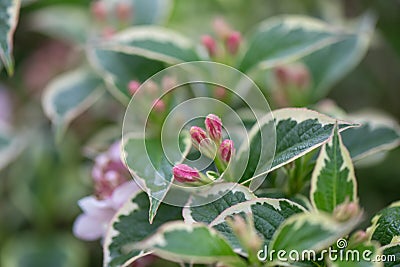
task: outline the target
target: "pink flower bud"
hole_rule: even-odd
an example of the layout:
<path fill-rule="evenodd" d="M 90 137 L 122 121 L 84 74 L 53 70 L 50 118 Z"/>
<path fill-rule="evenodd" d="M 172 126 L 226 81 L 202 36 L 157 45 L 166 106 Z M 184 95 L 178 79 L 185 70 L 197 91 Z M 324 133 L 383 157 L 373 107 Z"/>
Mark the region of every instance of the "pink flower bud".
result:
<path fill-rule="evenodd" d="M 214 96 L 218 99 L 224 99 L 227 95 L 227 89 L 223 88 L 225 87 L 217 86 L 214 90 Z"/>
<path fill-rule="evenodd" d="M 226 39 L 232 31 L 231 27 L 226 22 L 223 18 L 219 17 L 213 21 L 213 28 L 218 37 L 222 39 Z"/>
<path fill-rule="evenodd" d="M 194 182 L 199 180 L 200 178 L 200 174 L 196 169 L 192 168 L 187 165 L 183 164 L 178 164 L 180 165 L 176 165 L 173 169 L 173 173 L 175 180 L 182 183 L 189 182 Z"/>
<path fill-rule="evenodd" d="M 117 18 L 122 22 L 126 22 L 129 21 L 132 15 L 132 9 L 131 5 L 128 4 L 123 2 L 121 2 L 117 4 L 116 9 Z"/>
<path fill-rule="evenodd" d="M 231 158 L 234 153 L 234 144 L 232 140 L 228 139 L 225 139 L 221 144 L 218 152 L 220 157 L 224 162 L 228 163 L 231 159 Z"/>
<path fill-rule="evenodd" d="M 112 27 L 108 26 L 102 29 L 102 33 L 101 33 L 103 38 L 105 39 L 109 39 L 113 37 L 116 32 L 116 30 Z"/>
<path fill-rule="evenodd" d="M 217 52 L 217 47 L 216 42 L 213 37 L 212 37 L 209 35 L 204 35 L 201 37 L 201 41 L 203 45 L 204 45 L 208 52 L 211 57 L 215 56 Z"/>
<path fill-rule="evenodd" d="M 160 99 L 158 99 L 154 101 L 153 106 L 154 110 L 157 112 L 164 112 L 166 107 L 164 101 Z"/>
<path fill-rule="evenodd" d="M 101 21 L 105 21 L 107 16 L 107 10 L 105 5 L 104 2 L 100 1 L 94 1 L 96 2 L 92 2 L 91 7 L 91 12 L 95 18 L 96 20 Z"/>
<path fill-rule="evenodd" d="M 221 119 L 217 116 L 213 114 L 209 114 L 206 118 L 205 120 L 205 124 L 207 132 L 210 138 L 219 144 L 220 140 L 221 142 L 222 134 L 222 123 Z"/>
<path fill-rule="evenodd" d="M 302 64 L 290 64 L 292 65 L 280 66 L 275 68 L 274 73 L 275 78 L 277 83 L 279 87 L 284 88 L 288 87 L 289 86 L 294 86 L 297 88 L 301 89 L 306 88 L 309 84 L 310 79 L 310 75 L 308 69 Z"/>
<path fill-rule="evenodd" d="M 173 89 L 177 84 L 177 80 L 172 76 L 165 76 L 162 78 L 161 85 L 162 83 L 162 88 L 164 91 L 168 91 Z"/>
<path fill-rule="evenodd" d="M 137 81 L 135 80 L 131 80 L 128 84 L 128 90 L 131 95 L 134 95 L 137 91 L 139 88 L 141 84 Z"/>
<path fill-rule="evenodd" d="M 201 142 L 207 138 L 207 134 L 206 133 L 202 128 L 196 126 L 192 126 L 194 127 L 191 127 L 190 132 L 193 145 L 197 148 L 198 148 Z"/>
<path fill-rule="evenodd" d="M 234 55 L 237 53 L 242 40 L 241 34 L 239 32 L 235 31 L 231 32 L 226 39 L 225 44 L 227 49 L 230 54 Z"/>

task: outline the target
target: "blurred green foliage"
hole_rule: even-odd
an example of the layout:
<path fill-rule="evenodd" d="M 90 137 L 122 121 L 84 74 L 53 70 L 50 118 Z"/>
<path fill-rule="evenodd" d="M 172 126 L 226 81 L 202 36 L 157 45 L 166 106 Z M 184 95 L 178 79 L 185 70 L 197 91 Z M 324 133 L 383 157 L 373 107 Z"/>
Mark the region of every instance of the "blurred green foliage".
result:
<path fill-rule="evenodd" d="M 25 76 L 29 58 L 50 39 L 30 30 L 27 18 L 30 13 L 41 8 L 58 4 L 68 4 L 79 5 L 89 10 L 90 0 L 41 0 L 26 2 L 21 11 L 19 25 L 16 32 L 14 55 L 16 60 L 14 77 L 9 78 L 3 69 L 0 82 L 7 87 L 13 98 L 15 123 L 21 131 L 26 131 L 29 137 L 27 147 L 15 162 L 0 172 L 0 265 L 4 267 L 19 266 L 35 267 L 58 266 L 101 266 L 101 246 L 97 241 L 87 245 L 73 237 L 71 233 L 72 222 L 79 212 L 76 202 L 81 197 L 91 193 L 90 163 L 82 154 L 84 145 L 95 132 L 106 126 L 121 122 L 124 109 L 113 100 L 102 99 L 109 106 L 104 110 L 95 106 L 80 117 L 71 127 L 62 142 L 55 144 L 50 123 L 45 119 L 42 111 L 31 107 L 40 105 L 41 88 L 32 89 L 27 86 Z M 333 89 L 329 96 L 347 111 L 370 107 L 382 109 L 400 120 L 400 37 L 399 33 L 400 17 L 400 1 L 355 0 L 351 1 L 324 1 L 310 0 L 302 1 L 284 0 L 280 1 L 272 0 L 175 0 L 175 4 L 166 26 L 184 33 L 195 40 L 200 40 L 201 34 L 210 32 L 212 19 L 218 16 L 223 16 L 236 28 L 248 34 L 257 23 L 273 15 L 282 14 L 305 14 L 339 24 L 351 20 L 366 11 L 371 11 L 378 16 L 377 29 L 373 43 L 367 55 L 359 66 Z M 400 179 L 400 148 L 388 153 L 386 160 L 374 166 L 356 169 L 360 194 L 361 205 L 367 208 L 367 218 L 399 197 Z M 68 14 L 65 14 L 65 22 L 68 23 Z M 158 266 L 166 266 L 164 262 Z"/>

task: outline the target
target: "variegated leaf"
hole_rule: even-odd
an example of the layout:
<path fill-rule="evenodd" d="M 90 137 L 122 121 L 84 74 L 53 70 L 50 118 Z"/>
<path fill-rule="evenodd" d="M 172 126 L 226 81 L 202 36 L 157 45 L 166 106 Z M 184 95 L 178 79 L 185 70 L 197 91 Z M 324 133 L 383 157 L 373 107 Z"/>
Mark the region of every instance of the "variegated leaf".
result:
<path fill-rule="evenodd" d="M 343 30 L 332 27 L 323 21 L 302 16 L 296 16 L 284 15 L 269 19 L 262 23 L 251 37 L 249 41 L 248 49 L 243 58 L 239 66 L 240 70 L 246 72 L 255 67 L 264 69 L 298 59 L 313 52 L 323 48 L 346 38 L 351 35 Z"/>
<path fill-rule="evenodd" d="M 158 218 L 151 224 L 149 224 L 148 219 L 149 201 L 147 196 L 144 192 L 132 195 L 129 199 L 116 214 L 111 222 L 104 241 L 104 267 L 121 266 L 128 266 L 138 259 L 150 253 L 148 250 L 137 249 L 130 246 L 132 243 L 136 243 L 143 240 L 153 234 L 165 222 L 181 219 L 181 209 L 177 207 L 166 205 L 162 205 L 160 208 Z"/>
<path fill-rule="evenodd" d="M 383 262 L 376 260 L 381 257 L 381 252 L 377 243 L 368 242 L 366 243 L 362 243 L 355 245 L 351 245 L 343 249 L 341 253 L 345 256 L 341 257 L 343 258 L 337 257 L 336 261 L 335 259 L 327 259 L 328 263 L 328 266 L 337 267 L 383 267 Z"/>
<path fill-rule="evenodd" d="M 104 88 L 101 79 L 87 68 L 82 68 L 59 76 L 49 83 L 45 90 L 42 100 L 44 110 L 46 114 L 57 128 L 58 133 L 57 134 L 59 139 L 70 122 L 87 109 L 104 93 Z"/>
<path fill-rule="evenodd" d="M 13 46 L 13 35 L 18 22 L 19 11 L 20 7 L 20 0 L 1 0 L 0 3 L 0 57 L 9 75 L 12 75 L 14 71 L 14 66 L 12 54 Z"/>
<path fill-rule="evenodd" d="M 183 211 L 183 216 L 186 223 L 190 223 L 201 222 L 209 224 L 224 211 L 232 206 L 245 201 L 256 198 L 256 196 L 246 187 L 232 183 L 220 183 L 214 185 L 206 191 L 196 194 L 191 195 L 189 201 Z"/>
<path fill-rule="evenodd" d="M 381 211 L 377 215 L 373 217 L 372 221 L 372 225 L 367 231 L 373 240 L 379 241 L 381 245 L 387 245 L 391 243 L 393 239 L 400 238 L 400 201 L 397 201 Z"/>
<path fill-rule="evenodd" d="M 384 246 L 381 248 L 382 252 L 382 255 L 384 255 L 386 260 L 384 263 L 384 267 L 398 267 L 400 263 L 400 242 L 396 243 L 394 243 Z"/>
<path fill-rule="evenodd" d="M 314 169 L 311 180 L 311 188 L 310 197 L 312 204 L 316 209 L 327 212 L 332 213 L 337 206 L 347 201 L 352 202 L 358 202 L 357 193 L 357 184 L 354 172 L 354 169 L 351 158 L 349 153 L 343 144 L 338 128 L 336 126 L 333 131 L 332 136 L 328 143 L 324 144 L 321 150 Z"/>
<path fill-rule="evenodd" d="M 0 170 L 4 168 L 6 166 L 14 159 L 19 155 L 25 144 L 23 137 L 15 133 L 0 121 Z"/>
<path fill-rule="evenodd" d="M 315 251 L 316 254 L 323 249 L 328 247 L 335 243 L 339 239 L 348 234 L 359 222 L 361 218 L 357 217 L 345 222 L 341 223 L 338 222 L 328 215 L 321 213 L 301 213 L 293 216 L 283 223 L 276 232 L 268 248 L 271 251 L 275 251 L 275 254 L 267 255 L 269 259 L 278 263 L 277 255 L 276 252 L 282 250 L 288 252 L 297 251 L 301 256 L 303 251 Z"/>
<path fill-rule="evenodd" d="M 134 247 L 146 250 L 152 250 L 154 254 L 168 260 L 176 262 L 197 263 L 209 264 L 219 262 L 229 267 L 243 267 L 247 266 L 242 259 L 238 257 L 228 243 L 214 230 L 202 224 L 195 224 L 189 225 L 182 222 L 171 222 L 162 226 L 154 235 L 138 244 L 134 244 Z"/>
<path fill-rule="evenodd" d="M 235 250 L 239 254 L 246 256 L 246 252 L 229 226 L 226 221 L 227 218 L 237 214 L 243 216 L 253 216 L 254 226 L 256 230 L 262 239 L 265 245 L 269 244 L 273 235 L 281 223 L 293 215 L 299 213 L 305 212 L 304 208 L 296 203 L 286 199 L 259 198 L 240 203 L 229 208 L 224 211 L 209 224 L 224 236 Z"/>
<path fill-rule="evenodd" d="M 314 111 L 304 108 L 284 108 L 272 112 L 272 116 L 270 115 L 265 116 L 262 121 L 255 123 L 249 134 L 250 141 L 249 145 L 245 144 L 239 149 L 235 160 L 235 170 L 240 170 L 245 169 L 241 179 L 243 183 L 266 174 L 284 165 L 289 163 L 313 150 L 323 145 L 331 136 L 336 120 L 332 118 Z M 351 122 L 338 121 L 338 125 L 340 132 L 354 126 Z M 266 135 L 271 131 L 271 127 L 275 127 L 276 131 L 276 149 L 275 147 L 274 138 L 262 138 L 262 135 Z M 250 151 L 248 160 L 246 151 Z"/>
<path fill-rule="evenodd" d="M 117 34 L 111 38 L 97 44 L 89 47 L 87 51 L 91 64 L 104 78 L 112 94 L 123 103 L 127 104 L 130 99 L 128 88 L 129 81 L 134 80 L 141 82 L 146 80 L 156 73 L 165 68 L 165 64 L 175 64 L 190 61 L 195 61 L 200 59 L 196 52 L 195 48 L 189 39 L 171 30 L 153 26 L 140 26 L 128 29 Z"/>
<path fill-rule="evenodd" d="M 159 139 L 145 139 L 140 137 L 130 136 L 125 136 L 123 146 L 125 162 L 131 173 L 135 177 L 137 182 L 144 188 L 150 199 L 149 221 L 152 222 L 162 201 L 168 192 L 173 181 L 173 176 L 172 169 L 174 165 L 181 162 L 190 150 L 191 145 L 190 136 L 187 132 L 183 132 L 179 138 L 180 149 L 182 147 L 183 153 L 177 151 L 170 154 L 168 159 L 164 153 L 164 149 L 169 145 L 173 146 L 175 140 L 169 140 L 162 144 Z"/>

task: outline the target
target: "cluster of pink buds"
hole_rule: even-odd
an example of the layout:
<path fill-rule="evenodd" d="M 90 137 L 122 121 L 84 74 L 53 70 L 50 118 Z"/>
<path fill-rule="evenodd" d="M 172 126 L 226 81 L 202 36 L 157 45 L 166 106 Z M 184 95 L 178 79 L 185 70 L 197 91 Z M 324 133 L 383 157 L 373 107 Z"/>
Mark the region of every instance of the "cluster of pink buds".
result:
<path fill-rule="evenodd" d="M 293 64 L 283 65 L 275 68 L 273 72 L 273 78 L 275 85 L 275 91 L 273 96 L 275 101 L 278 106 L 295 106 L 304 105 L 303 100 L 307 95 L 306 91 L 310 86 L 310 75 L 309 71 L 305 65 L 300 63 L 295 63 Z"/>
<path fill-rule="evenodd" d="M 221 173 L 225 171 L 234 153 L 234 144 L 232 140 L 228 139 L 222 140 L 222 129 L 223 127 L 221 119 L 217 116 L 213 114 L 209 114 L 205 120 L 205 126 L 206 130 L 197 126 L 192 126 L 190 130 L 191 138 L 193 146 L 206 156 L 213 159 L 218 170 Z M 208 183 L 213 180 L 197 170 L 184 164 L 179 164 L 173 168 L 174 177 L 176 181 L 183 183 L 199 183 L 201 184 Z"/>
<path fill-rule="evenodd" d="M 222 42 L 222 47 L 224 47 L 225 51 L 231 55 L 236 55 L 239 49 L 242 39 L 241 33 L 232 29 L 222 18 L 216 18 L 213 23 L 213 27 L 216 37 L 217 35 L 218 42 L 214 37 L 210 35 L 204 35 L 200 38 L 203 45 L 207 50 L 210 56 L 213 57 L 219 56 L 220 51 L 218 50 L 219 42 Z"/>
<path fill-rule="evenodd" d="M 128 2 L 124 1 L 119 1 L 111 6 L 107 1 L 101 0 L 94 0 L 91 5 L 91 12 L 96 21 L 100 23 L 103 26 L 102 31 L 102 36 L 105 38 L 109 38 L 114 35 L 117 29 L 125 27 L 129 25 L 132 20 L 134 11 L 132 4 Z M 111 27 L 110 22 L 114 22 Z M 115 26 L 115 21 L 117 23 Z"/>

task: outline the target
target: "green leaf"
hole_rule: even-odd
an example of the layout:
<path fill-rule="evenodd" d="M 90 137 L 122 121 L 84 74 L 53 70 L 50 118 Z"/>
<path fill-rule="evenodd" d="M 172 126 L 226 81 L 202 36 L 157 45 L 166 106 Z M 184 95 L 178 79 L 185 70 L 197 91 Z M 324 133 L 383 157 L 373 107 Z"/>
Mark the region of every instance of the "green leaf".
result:
<path fill-rule="evenodd" d="M 356 161 L 377 153 L 393 149 L 399 146 L 400 142 L 400 128 L 397 122 L 389 116 L 381 114 L 377 111 L 368 111 L 364 112 L 360 112 L 356 114 L 351 114 L 345 119 L 361 124 L 361 126 L 350 129 L 342 133 L 343 144 L 347 147 L 353 160 Z"/>
<path fill-rule="evenodd" d="M 222 183 L 218 184 L 215 184 L 210 188 L 200 194 L 192 194 L 183 211 L 183 216 L 186 223 L 202 222 L 208 224 L 212 222 L 217 217 L 225 210 L 236 204 L 255 198 L 255 195 L 246 187 L 232 183 Z"/>
<path fill-rule="evenodd" d="M 349 246 L 342 250 L 343 260 L 339 257 L 334 261 L 328 258 L 329 266 L 336 267 L 375 267 L 382 266 L 381 262 L 375 260 L 376 258 L 381 256 L 377 244 L 369 242 L 370 243 L 362 243 L 355 246 Z"/>
<path fill-rule="evenodd" d="M 250 38 L 247 51 L 239 65 L 239 70 L 246 72 L 255 67 L 263 69 L 269 68 L 286 62 L 295 60 L 331 44 L 339 41 L 348 36 L 346 32 L 334 28 L 322 21 L 302 16 L 291 16 L 285 15 L 269 19 L 262 23 Z"/>
<path fill-rule="evenodd" d="M 128 85 L 131 80 L 136 80 L 140 82 L 143 82 L 164 68 L 164 63 L 139 56 L 96 47 L 87 51 L 89 60 L 92 66 L 103 78 L 111 94 L 123 104 L 127 105 L 131 97 L 128 90 Z"/>
<path fill-rule="evenodd" d="M 349 153 L 343 144 L 337 127 L 335 127 L 331 138 L 328 143 L 324 144 L 321 150 L 314 169 L 311 180 L 311 186 L 310 197 L 312 204 L 316 209 L 327 212 L 332 213 L 337 206 L 347 201 L 351 202 L 358 201 L 357 194 L 357 184 L 354 172 L 354 168 Z"/>
<path fill-rule="evenodd" d="M 134 0 L 133 3 L 134 8 L 133 23 L 134 25 L 149 24 L 153 24 L 160 23 L 166 20 L 169 14 L 173 7 L 173 2 L 170 0 Z"/>
<path fill-rule="evenodd" d="M 305 212 L 305 209 L 301 206 L 289 200 L 285 199 L 259 198 L 240 203 L 229 208 L 224 211 L 209 224 L 224 236 L 235 250 L 238 253 L 246 257 L 246 252 L 235 235 L 232 230 L 226 222 L 226 218 L 230 217 L 236 214 L 243 215 L 241 216 L 248 215 L 253 216 L 254 224 L 256 230 L 263 239 L 265 246 L 269 244 L 273 236 L 279 225 L 294 214 Z"/>
<path fill-rule="evenodd" d="M 105 80 L 111 93 L 119 100 L 126 105 L 131 97 L 128 91 L 128 83 L 132 80 L 145 81 L 153 75 L 165 68 L 165 64 L 174 64 L 189 61 L 200 60 L 195 51 L 194 45 L 187 39 L 181 35 L 168 29 L 152 26 L 141 26 L 128 29 L 115 35 L 111 38 L 98 44 L 92 46 L 87 49 L 89 60 L 94 68 L 98 71 Z"/>
<path fill-rule="evenodd" d="M 85 44 L 90 33 L 91 23 L 88 11 L 82 7 L 71 5 L 53 5 L 53 6 L 42 8 L 39 10 L 34 12 L 29 16 L 30 26 L 33 30 L 43 33 L 51 37 L 69 42 L 75 44 Z M 63 15 L 68 14 L 68 22 L 67 24 Z"/>
<path fill-rule="evenodd" d="M 123 103 L 127 103 L 130 98 L 127 87 L 130 80 L 138 80 L 142 82 L 146 80 L 164 68 L 166 64 L 175 64 L 190 61 L 196 61 L 200 59 L 196 52 L 195 47 L 190 40 L 176 32 L 164 28 L 153 26 L 141 26 L 128 29 L 117 34 L 111 38 L 92 46 L 87 49 L 90 61 L 94 68 L 99 71 L 106 81 L 112 94 Z"/>
<path fill-rule="evenodd" d="M 238 257 L 226 241 L 216 232 L 205 225 L 199 224 L 195 224 L 189 225 L 182 222 L 172 222 L 163 225 L 154 235 L 142 242 L 141 242 L 135 246 L 145 250 L 152 250 L 156 255 L 171 261 L 177 262 L 200 263 L 209 264 L 218 262 L 222 262 L 227 266 L 246 266 L 242 260 Z"/>
<path fill-rule="evenodd" d="M 317 253 L 323 249 L 328 247 L 335 243 L 340 238 L 348 234 L 357 224 L 360 220 L 360 216 L 344 223 L 340 223 L 325 214 L 319 213 L 301 213 L 293 216 L 283 223 L 276 232 L 268 248 L 270 252 L 272 250 L 276 251 L 283 250 L 287 252 L 296 251 L 301 255 L 302 252 L 306 250 L 312 250 Z M 277 261 L 276 253 L 271 256 L 274 261 Z"/>
<path fill-rule="evenodd" d="M 284 109 L 276 110 L 272 112 L 272 116 L 268 115 L 260 122 L 255 124 L 249 133 L 250 143 L 250 147 L 246 144 L 242 145 L 238 151 L 234 166 L 238 169 L 243 168 L 243 164 L 247 165 L 240 181 L 244 183 L 251 179 L 264 175 L 282 166 L 291 162 L 324 144 L 331 136 L 336 120 L 320 113 L 304 108 L 286 108 Z M 275 124 L 276 132 L 276 144 L 275 155 L 273 155 L 273 140 L 265 141 L 261 138 L 261 134 L 266 135 L 270 130 Z M 342 121 L 338 121 L 340 131 L 355 126 L 350 123 Z M 248 161 L 247 156 L 246 151 L 250 151 Z"/>
<path fill-rule="evenodd" d="M 381 253 L 386 257 L 386 261 L 384 263 L 384 267 L 398 267 L 400 263 L 400 243 L 396 243 L 392 244 L 382 247 L 383 252 Z"/>
<path fill-rule="evenodd" d="M 148 251 L 144 251 L 133 248 L 129 245 L 143 240 L 153 234 L 164 223 L 169 221 L 181 219 L 181 209 L 177 207 L 166 205 L 161 205 L 159 211 L 157 219 L 151 224 L 148 223 L 149 200 L 146 194 L 143 192 L 136 195 L 136 194 L 131 197 L 116 214 L 110 223 L 110 227 L 107 232 L 104 243 L 104 266 L 129 266 L 131 263 L 149 253 Z"/>
<path fill-rule="evenodd" d="M 13 35 L 18 22 L 19 11 L 20 7 L 20 0 L 1 0 L 0 3 L 0 57 L 9 75 L 12 75 L 14 71 L 14 65 L 12 56 L 13 44 Z"/>
<path fill-rule="evenodd" d="M 357 66 L 365 54 L 369 46 L 373 34 L 373 30 L 375 19 L 367 15 L 362 18 L 360 28 L 353 34 L 346 35 L 342 40 L 331 44 L 302 58 L 302 62 L 307 66 L 311 74 L 313 84 L 309 94 L 309 99 L 312 101 L 317 101 L 326 95 L 335 83 L 342 79 L 346 75 Z"/>
<path fill-rule="evenodd" d="M 57 135 L 59 139 L 70 122 L 87 109 L 102 95 L 104 91 L 103 84 L 100 78 L 88 69 L 84 68 L 81 68 L 77 70 L 63 74 L 55 78 L 45 89 L 42 101 L 43 107 L 46 114 L 57 128 L 58 132 Z"/>
<path fill-rule="evenodd" d="M 164 153 L 164 149 L 167 149 L 166 146 L 175 144 L 171 141 L 162 144 L 158 139 L 144 139 L 140 137 L 130 136 L 124 137 L 124 149 L 126 164 L 138 183 L 144 188 L 150 199 L 150 205 L 149 220 L 152 222 L 162 201 L 170 188 L 173 177 L 172 169 L 174 165 L 181 162 L 187 154 L 191 146 L 190 135 L 186 132 L 181 134 L 179 141 L 179 147 L 182 148 L 183 154 L 179 151 L 170 153 L 168 159 Z"/>
<path fill-rule="evenodd" d="M 17 157 L 22 150 L 25 144 L 23 137 L 20 136 L 15 133 L 12 132 L 7 126 L 3 125 L 0 122 L 0 170 L 2 169 L 6 166 Z"/>
<path fill-rule="evenodd" d="M 400 201 L 394 203 L 388 207 L 379 212 L 372 220 L 372 226 L 368 230 L 371 236 L 372 240 L 376 240 L 380 242 L 381 245 L 386 245 L 390 244 L 393 238 L 400 236 Z"/>
<path fill-rule="evenodd" d="M 128 29 L 121 32 L 101 43 L 97 46 L 102 48 L 117 52 L 121 52 L 126 54 L 135 55 L 171 64 L 175 64 L 190 61 L 195 61 L 200 59 L 196 52 L 194 44 L 189 39 L 178 33 L 169 29 L 153 26 L 140 26 Z"/>

